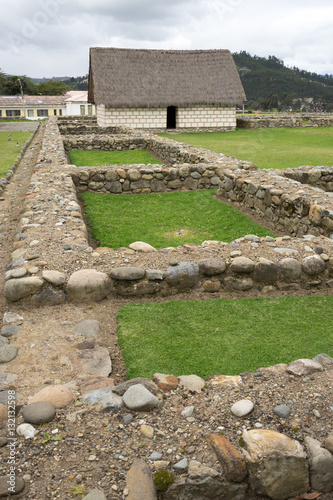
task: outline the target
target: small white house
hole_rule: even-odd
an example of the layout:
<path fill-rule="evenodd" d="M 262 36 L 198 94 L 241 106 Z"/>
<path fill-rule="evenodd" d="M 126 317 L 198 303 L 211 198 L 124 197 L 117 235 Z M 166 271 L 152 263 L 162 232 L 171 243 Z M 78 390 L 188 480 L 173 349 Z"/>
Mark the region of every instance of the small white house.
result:
<path fill-rule="evenodd" d="M 75 90 L 67 92 L 64 96 L 64 103 L 66 106 L 66 110 L 65 115 L 96 115 L 96 106 L 92 104 L 88 103 L 88 91 L 73 91 Z"/>
<path fill-rule="evenodd" d="M 107 48 L 90 48 L 90 58 L 88 102 L 97 105 L 97 120 L 99 126 L 128 126 L 134 128 L 160 129 L 205 128 L 231 130 L 236 128 L 236 105 L 242 105 L 246 98 L 232 55 L 229 50 L 154 50 Z"/>

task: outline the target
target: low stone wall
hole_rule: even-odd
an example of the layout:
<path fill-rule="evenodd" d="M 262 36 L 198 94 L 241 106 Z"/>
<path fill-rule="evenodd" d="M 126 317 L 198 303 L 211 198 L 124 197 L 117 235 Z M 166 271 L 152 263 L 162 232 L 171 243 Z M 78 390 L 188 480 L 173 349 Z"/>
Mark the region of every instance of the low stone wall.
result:
<path fill-rule="evenodd" d="M 279 128 L 302 127 L 322 127 L 333 126 L 333 113 L 288 113 L 284 114 L 280 113 L 279 114 L 267 115 L 261 114 L 255 115 L 237 116 L 237 127 L 240 128 L 252 129 L 265 128 Z"/>
<path fill-rule="evenodd" d="M 73 136 L 63 136 L 63 147 L 67 153 L 72 149 L 113 151 L 126 150 L 145 149 L 154 156 L 167 164 L 181 164 L 185 163 L 196 164 L 215 164 L 216 167 L 230 168 L 232 169 L 236 168 L 248 170 L 257 170 L 257 167 L 250 162 L 239 160 L 233 157 L 227 156 L 221 153 L 217 153 L 204 149 L 191 146 L 184 143 L 180 143 L 172 139 L 160 137 L 147 132 L 139 131 L 130 134 L 124 133 L 123 129 L 120 129 L 120 133 L 112 134 Z"/>
<path fill-rule="evenodd" d="M 35 136 L 38 131 L 41 124 L 39 123 L 37 127 L 30 137 L 29 138 L 24 144 L 21 149 L 20 152 L 17 157 L 13 164 L 10 168 L 7 173 L 4 177 L 0 179 L 0 195 L 3 193 L 9 183 L 17 168 L 22 158 L 29 146 L 31 142 Z"/>
<path fill-rule="evenodd" d="M 281 175 L 287 178 L 292 179 L 302 184 L 307 184 L 318 188 L 327 192 L 333 192 L 333 166 L 329 167 L 321 166 L 317 167 L 307 166 L 301 166 L 295 169 L 288 169 L 281 171 Z"/>
<path fill-rule="evenodd" d="M 303 185 L 299 182 L 285 177 L 279 172 L 271 170 L 263 170 L 256 172 L 247 172 L 245 177 L 243 172 L 224 171 L 223 188 L 217 193 L 231 201 L 239 203 L 240 207 L 249 208 L 257 215 L 271 222 L 274 226 L 282 228 L 289 234 L 296 236 L 301 236 L 305 234 L 322 235 L 331 237 L 333 233 L 333 200 L 330 194 L 309 185 Z"/>
<path fill-rule="evenodd" d="M 134 165 L 110 167 L 85 167 L 74 169 L 72 177 L 78 193 L 89 191 L 104 193 L 121 194 L 132 194 L 158 192 L 169 192 L 175 190 L 180 190 L 215 189 L 221 186 L 221 181 L 220 168 L 213 165 L 204 165 L 183 164 L 176 168 L 168 168 L 164 165 L 141 165 L 143 166 Z"/>
<path fill-rule="evenodd" d="M 328 291 L 332 286 L 333 240 L 321 236 L 330 234 L 333 229 L 333 213 L 332 200 L 329 194 L 309 186 L 304 186 L 273 171 L 260 171 L 251 165 L 223 155 L 197 150 L 167 139 L 163 147 L 177 158 L 186 155 L 195 162 L 171 167 L 160 165 L 147 166 L 78 168 L 68 164 L 56 120 L 50 119 L 47 123 L 42 147 L 24 204 L 22 219 L 13 245 L 12 262 L 5 277 L 4 295 L 10 302 L 31 297 L 34 304 L 60 303 L 67 299 L 80 302 L 101 300 L 106 297 L 141 297 L 155 295 L 166 297 L 181 293 L 202 292 L 216 297 L 234 293 L 245 295 L 249 292 L 260 295 L 283 290 L 308 290 L 314 287 Z M 162 183 L 165 190 L 175 189 L 173 181 L 180 183 L 178 188 L 215 187 L 221 185 L 219 193 L 229 200 L 254 211 L 273 227 L 281 226 L 286 234 L 297 234 L 300 238 L 258 238 L 250 234 L 231 243 L 208 241 L 199 246 L 190 244 L 171 249 L 155 250 L 141 244 L 119 249 L 90 248 L 86 229 L 76 190 L 106 189 L 107 183 L 114 183 L 116 193 L 120 185 L 129 189 L 121 192 L 137 192 L 150 189 L 153 181 Z M 151 137 L 151 142 L 155 141 L 162 150 L 160 138 Z M 149 188 L 134 183 L 150 182 Z M 138 258 L 147 264 L 135 265 Z M 110 141 L 124 139 L 111 137 Z"/>

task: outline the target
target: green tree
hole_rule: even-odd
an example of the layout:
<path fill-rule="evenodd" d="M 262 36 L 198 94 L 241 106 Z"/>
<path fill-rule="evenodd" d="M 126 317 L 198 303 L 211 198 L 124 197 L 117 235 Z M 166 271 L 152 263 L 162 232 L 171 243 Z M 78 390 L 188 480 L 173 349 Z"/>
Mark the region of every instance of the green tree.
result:
<path fill-rule="evenodd" d="M 279 106 L 279 110 L 281 111 L 285 110 L 289 110 L 293 108 L 293 102 L 296 97 L 296 95 L 294 94 L 289 94 L 286 92 L 285 91 L 282 95 L 281 100 Z"/>
<path fill-rule="evenodd" d="M 38 92 L 37 87 L 31 79 L 25 76 L 5 76 L 2 78 L 0 78 L 1 91 L 2 95 L 19 95 L 21 92 L 20 82 L 21 82 L 22 88 L 25 95 L 36 95 Z"/>
<path fill-rule="evenodd" d="M 0 67 L 0 95 L 3 95 L 3 87 L 5 78 L 5 74 Z"/>
<path fill-rule="evenodd" d="M 50 80 L 46 82 L 40 82 L 38 86 L 38 93 L 42 95 L 63 95 L 70 90 L 72 89 L 62 81 Z"/>
<path fill-rule="evenodd" d="M 266 110 L 272 110 L 278 107 L 278 96 L 276 93 L 272 92 L 271 92 L 265 97 L 264 108 Z"/>

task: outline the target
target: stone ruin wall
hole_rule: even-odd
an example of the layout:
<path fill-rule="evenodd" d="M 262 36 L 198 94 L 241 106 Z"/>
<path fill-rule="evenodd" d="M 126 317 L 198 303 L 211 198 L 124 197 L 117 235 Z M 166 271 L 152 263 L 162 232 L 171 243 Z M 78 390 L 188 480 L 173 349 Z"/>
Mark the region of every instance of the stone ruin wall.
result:
<path fill-rule="evenodd" d="M 303 219 L 298 198 L 304 195 L 309 201 L 309 225 L 303 223 L 308 232 L 305 237 L 259 238 L 249 235 L 229 245 L 218 242 L 207 242 L 200 246 L 204 258 L 197 263 L 187 261 L 172 267 L 175 272 L 110 266 L 110 258 L 95 261 L 88 245 L 86 229 L 76 194 L 75 180 L 81 170 L 68 164 L 61 137 L 55 119 L 47 121 L 42 147 L 24 203 L 22 217 L 14 244 L 24 243 L 13 248 L 12 261 L 7 273 L 5 288 L 24 292 L 20 297 L 13 295 L 6 299 L 14 301 L 32 296 L 35 304 L 60 303 L 73 293 L 69 284 L 75 273 L 83 271 L 86 282 L 98 270 L 98 276 L 110 274 L 98 283 L 99 297 L 95 290 L 83 298 L 87 301 L 99 300 L 108 295 L 133 296 L 138 297 L 169 290 L 175 293 L 200 287 L 207 292 L 224 292 L 229 289 L 240 292 L 244 296 L 250 287 L 257 287 L 259 293 L 267 294 L 276 286 L 293 293 L 297 286 L 309 288 L 320 287 L 324 290 L 333 285 L 330 279 L 333 272 L 332 240 L 319 234 L 329 228 L 324 218 L 330 218 L 330 193 L 320 192 L 316 186 L 330 169 L 308 167 L 280 174 L 257 170 L 252 166 L 221 155 L 213 161 L 205 152 L 188 148 L 187 154 L 198 154 L 197 162 L 184 167 L 181 163 L 161 166 L 167 190 L 172 190 L 166 179 L 172 169 L 178 171 L 177 179 L 181 180 L 185 190 L 186 172 L 199 172 L 201 177 L 194 178 L 199 184 L 202 179 L 219 176 L 220 196 L 227 196 L 231 203 L 234 195 L 239 204 L 246 203 L 259 213 L 273 207 L 279 207 L 282 220 Z M 248 451 L 257 446 L 255 437 L 264 432 L 269 446 L 263 457 L 254 460 L 249 453 L 240 454 L 228 440 L 219 434 L 211 434 L 208 439 L 224 468 L 223 474 L 212 479 L 215 470 L 206 468 L 204 480 L 199 482 L 202 494 L 208 496 L 210 491 L 221 493 L 229 499 L 246 499 L 253 489 L 270 498 L 286 498 L 311 488 L 323 492 L 332 491 L 332 454 L 308 435 L 305 439 L 306 449 L 300 443 L 274 431 L 255 429 L 241 434 Z M 193 469 L 195 462 L 191 461 L 187 474 L 183 474 L 166 493 L 167 498 L 176 498 L 192 489 L 198 469 Z M 105 175 L 109 172 L 126 171 L 126 177 L 120 177 L 131 186 L 130 170 L 146 176 L 142 171 L 148 167 L 128 166 L 90 169 L 92 182 L 96 172 Z M 280 377 L 283 369 L 300 376 L 300 360 L 284 368 L 279 366 L 257 370 L 261 373 L 272 373 Z M 237 377 L 215 376 L 208 382 L 235 386 Z M 31 277 L 16 278 L 10 274 L 24 267 L 44 270 L 31 273 Z M 276 481 L 276 452 L 279 459 L 279 466 L 292 471 Z M 52 254 L 61 252 L 62 268 L 52 269 Z M 207 259 L 205 252 L 218 247 L 219 259 Z M 71 237 L 71 254 L 63 250 L 63 242 Z M 261 480 L 263 466 L 275 481 Z M 276 253 L 276 259 L 265 259 L 269 250 Z M 314 186 L 302 186 L 297 179 L 305 180 Z M 76 268 L 70 276 L 70 262 L 75 262 Z M 172 141 L 164 144 L 177 149 L 176 144 Z M 191 261 L 191 245 L 186 250 Z M 215 163 L 219 158 L 222 162 L 217 169 Z M 205 172 L 214 172 L 213 176 L 204 176 Z M 289 180 L 290 175 L 302 176 Z M 320 355 L 318 361 L 322 362 L 324 355 Z M 246 468 L 250 473 L 246 480 Z M 43 241 L 43 248 L 37 241 Z M 316 369 L 323 369 L 320 364 Z"/>
<path fill-rule="evenodd" d="M 42 146 L 26 198 L 10 264 L 5 279 L 4 293 L 9 302 L 31 297 L 35 304 L 58 303 L 68 299 L 76 301 L 97 301 L 107 296 L 140 297 L 155 295 L 166 297 L 195 290 L 222 297 L 229 293 L 239 293 L 246 296 L 248 290 L 255 290 L 259 295 L 284 290 L 289 291 L 319 289 L 329 292 L 333 284 L 333 241 L 330 237 L 333 231 L 333 210 L 331 194 L 318 189 L 315 185 L 303 185 L 280 172 L 258 169 L 250 163 L 182 144 L 144 132 L 111 136 L 61 136 L 55 118 L 47 122 Z M 262 216 L 266 226 L 283 228 L 284 238 L 257 238 L 250 234 L 230 244 L 208 241 L 199 246 L 184 245 L 169 254 L 168 261 L 175 257 L 177 262 L 158 270 L 149 265 L 144 269 L 123 265 L 117 266 L 117 257 L 126 255 L 127 250 L 93 249 L 89 246 L 86 226 L 77 197 L 77 191 L 85 191 L 135 193 L 156 191 L 156 185 L 165 191 L 207 188 L 218 188 L 219 197 Z M 165 165 L 140 165 L 80 168 L 68 164 L 64 144 L 67 151 L 73 147 L 104 149 L 106 143 L 115 150 L 141 145 L 160 157 L 169 159 Z M 99 292 L 79 293 L 73 292 L 79 273 L 102 280 L 97 287 Z M 15 270 L 21 267 L 38 269 L 35 274 L 22 277 Z M 313 180 L 330 169 L 316 166 Z M 194 261 L 190 255 L 194 248 L 201 256 Z M 61 267 L 52 265 L 58 258 L 61 254 Z M 306 168 L 307 175 L 312 169 Z"/>
<path fill-rule="evenodd" d="M 279 113 L 280 114 L 265 115 L 263 114 L 239 116 L 237 118 L 237 127 L 240 128 L 252 129 L 267 128 L 279 128 L 302 127 L 322 127 L 333 126 L 333 113 L 287 113 L 283 114 Z"/>

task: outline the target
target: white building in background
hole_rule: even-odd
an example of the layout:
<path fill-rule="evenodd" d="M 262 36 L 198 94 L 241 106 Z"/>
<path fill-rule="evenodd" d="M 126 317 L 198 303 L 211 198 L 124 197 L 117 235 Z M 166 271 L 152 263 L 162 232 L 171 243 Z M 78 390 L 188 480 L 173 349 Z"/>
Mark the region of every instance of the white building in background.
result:
<path fill-rule="evenodd" d="M 88 103 L 88 91 L 74 91 L 74 90 L 66 93 L 64 97 L 64 103 L 66 106 L 66 111 L 65 115 L 69 116 L 70 115 L 96 115 L 96 106 Z"/>
<path fill-rule="evenodd" d="M 0 118 L 24 118 L 32 120 L 44 119 L 51 116 L 86 115 L 96 115 L 96 106 L 88 103 L 87 99 L 88 97 L 88 91 L 70 91 L 62 96 L 32 96 L 28 95 L 20 96 L 0 96 Z"/>
<path fill-rule="evenodd" d="M 90 62 L 88 88 L 88 101 L 97 106 L 97 122 L 99 126 L 125 126 L 142 129 L 195 129 L 204 128 L 224 130 L 234 130 L 236 126 L 236 105 L 241 105 L 246 99 L 243 87 L 230 50 L 160 50 L 103 48 L 95 47 L 90 49 Z"/>

